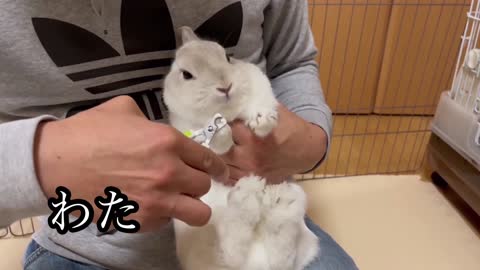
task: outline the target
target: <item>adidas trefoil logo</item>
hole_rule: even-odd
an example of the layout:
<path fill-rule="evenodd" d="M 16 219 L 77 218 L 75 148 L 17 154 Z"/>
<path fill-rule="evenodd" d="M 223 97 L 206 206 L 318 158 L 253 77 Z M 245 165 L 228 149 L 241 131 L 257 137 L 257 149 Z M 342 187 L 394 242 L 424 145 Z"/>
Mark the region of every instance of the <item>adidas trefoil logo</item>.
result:
<path fill-rule="evenodd" d="M 162 51 L 171 51 L 177 49 L 175 30 L 168 7 L 164 0 L 122 0 L 120 25 L 123 44 L 126 56 Z M 57 66 L 63 68 L 100 60 L 118 57 L 122 55 L 103 39 L 87 30 L 73 24 L 49 18 L 42 18 L 34 17 L 32 22 L 37 35 L 41 43 L 52 60 Z M 239 41 L 243 24 L 243 12 L 242 3 L 238 1 L 224 8 L 215 14 L 198 27 L 195 32 L 201 36 L 218 42 L 223 46 L 227 48 L 235 47 Z M 172 63 L 172 58 L 165 58 L 123 63 L 107 66 L 99 66 L 92 69 L 82 70 L 65 75 L 75 83 L 106 76 L 112 76 L 116 74 L 164 67 L 168 67 Z M 90 93 L 96 95 L 124 89 L 149 82 L 160 81 L 165 77 L 164 71 L 157 74 L 118 80 L 84 88 Z M 147 116 L 156 120 L 163 118 L 157 96 L 154 92 L 162 89 L 147 89 L 131 95 Z M 97 104 L 72 110 L 73 113 L 96 105 L 101 102 L 97 100 Z"/>

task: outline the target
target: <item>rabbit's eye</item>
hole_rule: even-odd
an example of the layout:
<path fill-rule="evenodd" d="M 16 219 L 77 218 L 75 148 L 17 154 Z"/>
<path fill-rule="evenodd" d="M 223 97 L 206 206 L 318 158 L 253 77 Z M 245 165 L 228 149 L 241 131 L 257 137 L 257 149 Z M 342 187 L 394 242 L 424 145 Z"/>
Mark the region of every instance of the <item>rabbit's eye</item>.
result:
<path fill-rule="evenodd" d="M 190 72 L 183 70 L 182 69 L 182 74 L 185 80 L 190 80 L 194 78 L 192 74 Z"/>

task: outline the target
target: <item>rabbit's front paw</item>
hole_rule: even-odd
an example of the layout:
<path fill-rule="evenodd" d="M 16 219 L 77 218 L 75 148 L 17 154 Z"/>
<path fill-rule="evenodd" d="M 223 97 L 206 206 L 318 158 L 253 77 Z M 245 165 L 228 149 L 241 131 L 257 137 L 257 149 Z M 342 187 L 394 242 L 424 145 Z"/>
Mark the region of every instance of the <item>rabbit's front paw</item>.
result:
<path fill-rule="evenodd" d="M 271 131 L 277 126 L 278 120 L 278 113 L 276 109 L 268 111 L 260 111 L 255 114 L 249 119 L 248 119 L 246 123 L 249 128 L 258 136 L 263 138 L 270 134 Z"/>
<path fill-rule="evenodd" d="M 284 182 L 284 183 L 277 185 L 271 185 L 266 188 L 266 195 L 264 198 L 264 202 L 266 223 L 280 225 L 284 222 L 295 222 L 303 220 L 306 210 L 306 195 L 302 188 L 298 184 Z"/>
<path fill-rule="evenodd" d="M 254 225 L 258 223 L 261 217 L 261 202 L 265 186 L 266 180 L 262 178 L 255 176 L 243 177 L 245 178 L 240 179 L 228 194 L 227 199 L 229 208 L 232 212 L 237 211 L 239 219 L 251 225 Z"/>

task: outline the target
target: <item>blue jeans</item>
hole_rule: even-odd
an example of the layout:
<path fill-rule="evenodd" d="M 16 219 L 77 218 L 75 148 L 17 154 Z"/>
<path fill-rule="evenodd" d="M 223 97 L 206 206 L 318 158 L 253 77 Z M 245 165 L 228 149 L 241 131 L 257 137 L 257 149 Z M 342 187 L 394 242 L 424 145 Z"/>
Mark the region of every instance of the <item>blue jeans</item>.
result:
<path fill-rule="evenodd" d="M 304 269 L 306 270 L 358 270 L 358 269 L 352 258 L 337 244 L 333 238 L 311 221 L 308 217 L 305 221 L 308 228 L 319 238 L 321 251 L 319 256 Z"/>
<path fill-rule="evenodd" d="M 350 256 L 326 233 L 322 230 L 309 219 L 307 217 L 306 222 L 307 226 L 315 233 L 320 240 L 321 251 L 320 255 L 304 270 L 356 270 L 358 269 Z M 96 266 L 89 265 L 62 257 L 51 252 L 38 245 L 35 241 L 32 241 L 27 248 L 25 256 L 24 270 L 62 270 L 66 269 L 71 270 L 105 270 Z"/>

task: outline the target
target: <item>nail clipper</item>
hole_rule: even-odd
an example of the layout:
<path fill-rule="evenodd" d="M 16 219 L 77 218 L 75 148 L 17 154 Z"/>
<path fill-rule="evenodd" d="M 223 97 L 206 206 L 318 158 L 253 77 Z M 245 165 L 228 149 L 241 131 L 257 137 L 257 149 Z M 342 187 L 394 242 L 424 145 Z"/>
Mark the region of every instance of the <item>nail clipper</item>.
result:
<path fill-rule="evenodd" d="M 204 128 L 194 131 L 187 131 L 183 134 L 204 146 L 210 149 L 210 144 L 217 132 L 219 131 L 227 125 L 227 120 L 220 114 L 216 114 L 208 123 Z"/>

